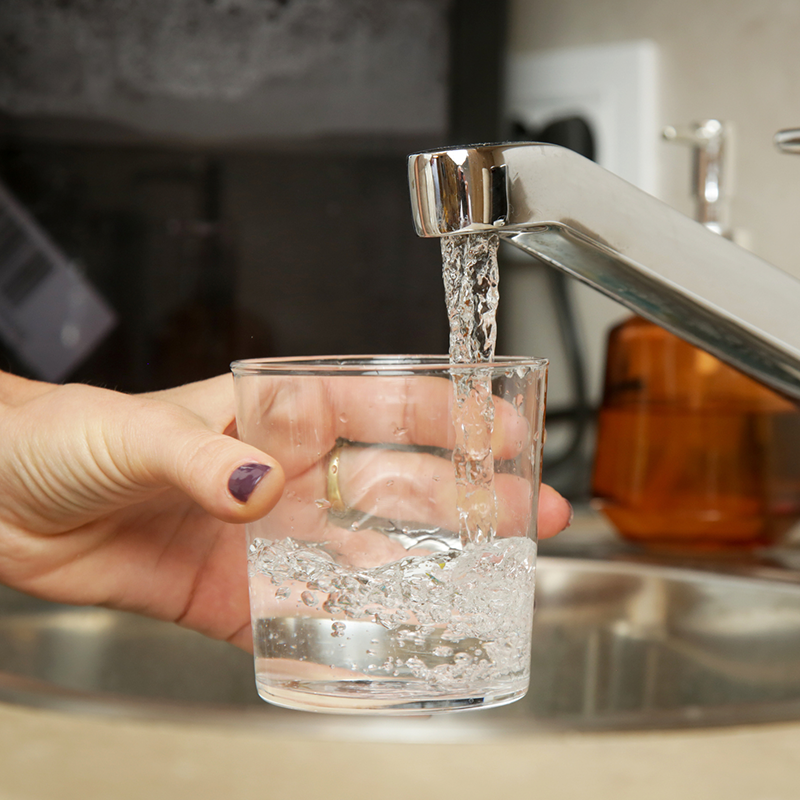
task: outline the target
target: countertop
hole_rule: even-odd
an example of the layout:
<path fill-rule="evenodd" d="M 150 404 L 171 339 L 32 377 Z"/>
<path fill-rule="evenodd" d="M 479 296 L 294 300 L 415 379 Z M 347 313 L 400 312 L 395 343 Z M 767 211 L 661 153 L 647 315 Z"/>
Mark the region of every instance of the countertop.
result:
<path fill-rule="evenodd" d="M 239 730 L 67 715 L 56 712 L 0 706 L 0 795 L 4 800 L 178 798 L 237 800 L 241 798 L 321 798 L 332 800 L 435 798 L 536 798 L 540 800 L 606 799 L 645 800 L 796 800 L 800 795 L 800 723 L 697 731 L 620 734 L 566 734 L 532 735 L 487 743 L 439 745 L 311 740 L 263 730 Z"/>

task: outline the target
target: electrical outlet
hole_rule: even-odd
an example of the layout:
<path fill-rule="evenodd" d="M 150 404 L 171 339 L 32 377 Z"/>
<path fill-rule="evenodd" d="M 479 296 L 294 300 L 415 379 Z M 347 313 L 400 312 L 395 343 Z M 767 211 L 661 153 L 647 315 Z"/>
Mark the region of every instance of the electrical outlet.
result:
<path fill-rule="evenodd" d="M 581 116 L 588 122 L 595 136 L 598 164 L 651 194 L 657 194 L 657 148 L 660 138 L 657 122 L 657 52 L 654 42 L 642 40 L 610 45 L 560 49 L 510 57 L 507 69 L 506 116 L 511 121 L 519 121 L 527 127 L 540 127 L 556 119 L 571 115 Z"/>

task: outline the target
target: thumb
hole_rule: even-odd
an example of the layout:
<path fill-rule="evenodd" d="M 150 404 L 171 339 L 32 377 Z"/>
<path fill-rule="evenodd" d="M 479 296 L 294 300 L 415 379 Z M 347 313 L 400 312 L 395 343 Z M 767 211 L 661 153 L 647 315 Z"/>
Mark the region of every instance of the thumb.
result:
<path fill-rule="evenodd" d="M 156 473 L 160 472 L 163 480 L 184 492 L 214 517 L 226 522 L 241 523 L 257 519 L 268 513 L 278 501 L 282 493 L 285 480 L 283 471 L 279 463 L 266 453 L 233 437 L 210 430 L 200 418 L 187 411 L 182 425 L 175 425 L 173 419 L 168 425 L 163 436 L 156 437 L 156 452 L 152 455 Z"/>
<path fill-rule="evenodd" d="M 109 513 L 152 497 L 170 486 L 181 490 L 214 517 L 226 522 L 243 523 L 266 515 L 277 502 L 283 490 L 284 476 L 280 465 L 265 452 L 213 429 L 197 414 L 170 401 L 126 395 L 104 389 L 73 384 L 32 393 L 16 405 L 0 404 L 0 474 L 0 519 L 10 520 L 16 526 L 45 533 L 63 532 Z"/>

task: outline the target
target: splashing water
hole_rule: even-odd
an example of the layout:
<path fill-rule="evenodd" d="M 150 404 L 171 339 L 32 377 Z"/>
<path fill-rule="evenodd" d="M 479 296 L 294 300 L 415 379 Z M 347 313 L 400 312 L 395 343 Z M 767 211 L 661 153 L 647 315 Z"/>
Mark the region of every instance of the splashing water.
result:
<path fill-rule="evenodd" d="M 497 257 L 499 238 L 495 235 L 474 234 L 443 237 L 441 241 L 445 294 L 450 330 L 450 360 L 455 363 L 490 362 L 494 359 L 497 329 L 496 322 L 496 312 L 499 300 L 499 275 Z"/>
<path fill-rule="evenodd" d="M 494 486 L 494 461 L 491 441 L 494 417 L 490 368 L 460 374 L 456 365 L 493 361 L 496 341 L 496 311 L 499 300 L 497 251 L 499 242 L 498 236 L 477 234 L 445 237 L 441 241 L 443 276 L 450 329 L 450 360 L 454 365 L 454 423 L 456 435 L 453 457 L 458 497 L 460 533 L 462 545 L 492 540 L 497 527 L 497 504 Z"/>

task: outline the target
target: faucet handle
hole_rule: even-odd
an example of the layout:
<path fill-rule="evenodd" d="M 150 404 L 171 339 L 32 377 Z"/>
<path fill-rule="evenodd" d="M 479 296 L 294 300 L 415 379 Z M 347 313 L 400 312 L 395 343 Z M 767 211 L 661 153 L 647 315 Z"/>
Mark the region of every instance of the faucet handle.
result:
<path fill-rule="evenodd" d="M 696 219 L 709 229 L 722 235 L 730 236 L 724 218 L 725 184 L 724 178 L 725 148 L 729 145 L 731 134 L 730 125 L 715 119 L 709 119 L 682 126 L 667 126 L 662 132 L 665 139 L 691 146 L 694 152 L 693 169 L 693 193 L 696 199 Z"/>
<path fill-rule="evenodd" d="M 682 126 L 668 126 L 664 128 L 663 133 L 664 138 L 671 141 L 675 141 L 706 149 L 713 149 L 721 146 L 727 128 L 721 121 L 714 119 L 709 119 Z"/>
<path fill-rule="evenodd" d="M 786 129 L 777 132 L 774 137 L 774 142 L 777 148 L 783 152 L 790 153 L 800 153 L 800 129 Z"/>

